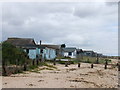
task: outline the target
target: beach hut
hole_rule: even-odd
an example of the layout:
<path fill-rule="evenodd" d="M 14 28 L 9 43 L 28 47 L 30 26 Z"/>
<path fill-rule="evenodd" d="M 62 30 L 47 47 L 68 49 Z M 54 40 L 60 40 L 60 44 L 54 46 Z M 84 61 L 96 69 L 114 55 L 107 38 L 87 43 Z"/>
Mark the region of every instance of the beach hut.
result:
<path fill-rule="evenodd" d="M 33 38 L 8 38 L 5 42 L 11 43 L 11 44 L 15 46 L 23 49 L 27 54 L 30 59 L 37 59 L 35 58 L 40 57 L 41 51 L 42 49 L 43 51 L 44 47 L 39 45 L 36 45 L 36 44 Z M 43 56 L 42 54 L 41 58 Z"/>
<path fill-rule="evenodd" d="M 62 53 L 64 57 L 76 58 L 76 48 L 74 47 L 67 47 L 62 49 Z"/>

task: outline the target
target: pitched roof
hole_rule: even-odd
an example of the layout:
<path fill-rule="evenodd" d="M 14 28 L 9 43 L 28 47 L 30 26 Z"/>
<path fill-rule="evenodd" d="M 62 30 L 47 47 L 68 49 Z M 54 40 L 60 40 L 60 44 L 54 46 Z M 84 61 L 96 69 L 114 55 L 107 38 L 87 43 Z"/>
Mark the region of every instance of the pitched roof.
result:
<path fill-rule="evenodd" d="M 87 50 L 89 51 L 85 50 L 82 52 L 93 53 L 95 52 L 93 51 L 91 51 Z"/>
<path fill-rule="evenodd" d="M 66 52 L 73 52 L 77 49 L 74 47 L 66 47 L 68 48 L 63 48 L 63 51 Z"/>
<path fill-rule="evenodd" d="M 5 42 L 11 43 L 12 44 L 16 46 L 35 46 L 36 45 L 34 41 L 34 39 L 30 38 L 8 38 Z"/>
<path fill-rule="evenodd" d="M 40 45 L 42 46 L 54 49 L 60 49 L 60 45 L 53 45 L 45 44 Z"/>
<path fill-rule="evenodd" d="M 78 51 L 82 51 L 83 53 L 83 50 L 81 49 L 75 49 Z"/>
<path fill-rule="evenodd" d="M 83 50 L 81 49 L 77 49 L 75 50 L 79 53 L 83 53 Z"/>

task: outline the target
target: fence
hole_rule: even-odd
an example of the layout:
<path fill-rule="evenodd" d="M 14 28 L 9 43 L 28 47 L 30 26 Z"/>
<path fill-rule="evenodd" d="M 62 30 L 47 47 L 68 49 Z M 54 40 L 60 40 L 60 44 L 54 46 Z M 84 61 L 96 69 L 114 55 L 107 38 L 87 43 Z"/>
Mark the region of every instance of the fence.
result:
<path fill-rule="evenodd" d="M 21 73 L 22 71 L 26 71 L 30 69 L 34 69 L 36 66 L 40 65 L 40 60 L 38 61 L 39 60 L 34 60 L 28 63 L 24 63 L 23 65 L 6 65 L 2 66 L 2 75 L 4 76 L 8 76 L 12 74 Z M 42 63 L 42 62 L 41 61 L 41 63 Z"/>
<path fill-rule="evenodd" d="M 6 66 L 2 67 L 2 75 L 4 75 L 8 76 L 12 74 L 19 73 L 23 71 L 29 70 L 30 67 L 31 69 L 30 65 L 31 67 L 32 65 L 32 69 L 35 69 L 33 67 L 36 66 L 42 65 L 40 64 L 43 63 L 39 60 L 33 60 L 31 63 L 22 65 L 18 65 Z M 114 65 L 110 64 L 109 65 L 107 61 L 106 61 L 103 67 L 104 69 L 108 69 L 108 65 L 109 67 L 110 65 L 114 67 L 118 67 L 118 71 L 120 71 L 120 65 L 118 64 Z M 69 62 L 71 61 L 64 61 L 65 63 L 64 62 L 65 66 L 65 67 L 69 67 L 71 65 L 69 64 L 73 64 Z M 55 60 L 53 60 L 53 65 L 58 65 L 55 63 L 59 63 Z M 81 66 L 81 64 L 79 61 L 78 63 L 78 68 L 82 67 Z M 95 68 L 93 63 L 92 62 L 90 67 L 92 68 Z M 60 61 L 60 63 L 61 63 L 61 62 Z"/>

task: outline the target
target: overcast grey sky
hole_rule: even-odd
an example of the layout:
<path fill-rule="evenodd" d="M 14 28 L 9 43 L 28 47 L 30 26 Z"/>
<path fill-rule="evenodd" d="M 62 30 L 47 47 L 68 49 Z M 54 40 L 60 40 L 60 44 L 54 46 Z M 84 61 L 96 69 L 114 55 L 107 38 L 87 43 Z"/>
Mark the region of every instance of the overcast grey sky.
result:
<path fill-rule="evenodd" d="M 48 2 L 44 3 L 41 2 L 37 3 L 24 2 L 20 3 L 3 3 L 2 6 L 2 39 L 5 40 L 9 37 L 33 38 L 34 38 L 37 43 L 41 39 L 43 43 L 60 44 L 64 43 L 68 46 L 72 46 L 88 50 L 92 50 L 108 55 L 117 55 L 118 51 L 118 7 L 117 3 L 108 3 L 104 2 L 94 3 L 95 2 L 87 3 L 81 3 L 83 2 L 76 3 L 66 2 L 60 3 L 56 2 L 56 3 L 52 2 Z"/>

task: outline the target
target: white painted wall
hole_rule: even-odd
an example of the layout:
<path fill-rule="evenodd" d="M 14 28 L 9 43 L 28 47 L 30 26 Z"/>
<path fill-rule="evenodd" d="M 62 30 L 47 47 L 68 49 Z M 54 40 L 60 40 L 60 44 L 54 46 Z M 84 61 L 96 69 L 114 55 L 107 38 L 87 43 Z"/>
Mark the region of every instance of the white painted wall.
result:
<path fill-rule="evenodd" d="M 74 58 L 76 58 L 76 49 L 74 52 L 73 51 L 71 56 L 67 54 L 69 53 L 68 52 L 64 52 L 64 56 Z"/>

